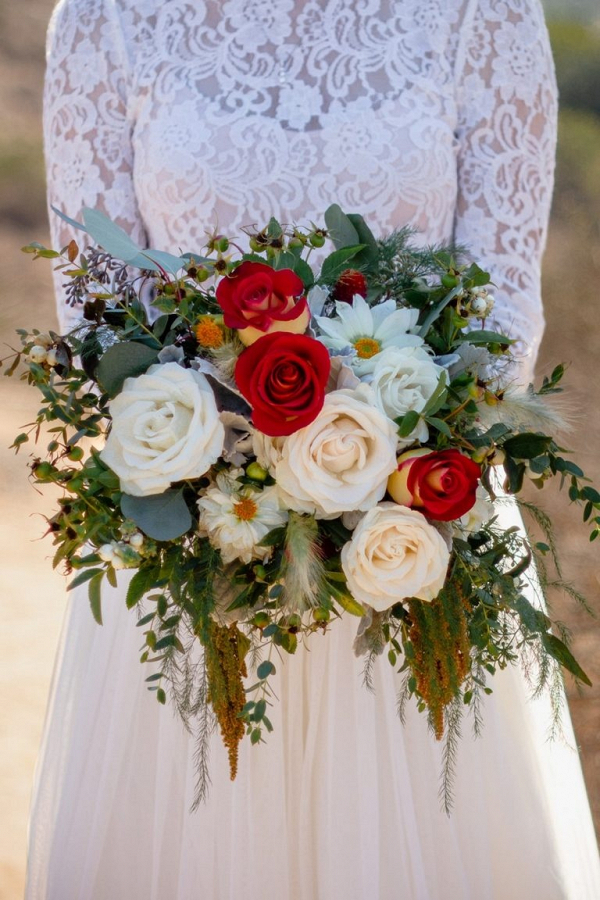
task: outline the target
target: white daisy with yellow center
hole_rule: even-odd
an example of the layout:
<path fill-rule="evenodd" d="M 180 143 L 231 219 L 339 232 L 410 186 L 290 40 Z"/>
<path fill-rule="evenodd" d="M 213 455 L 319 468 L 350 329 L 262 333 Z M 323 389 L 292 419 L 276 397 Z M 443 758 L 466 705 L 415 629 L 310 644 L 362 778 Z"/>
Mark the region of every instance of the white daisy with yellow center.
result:
<path fill-rule="evenodd" d="M 259 542 L 273 529 L 284 525 L 288 518 L 288 512 L 281 509 L 276 488 L 272 486 L 261 491 L 247 486 L 235 491 L 229 490 L 227 485 L 209 487 L 198 501 L 200 533 L 207 536 L 212 546 L 220 551 L 224 563 L 230 563 L 237 559 L 247 564 L 253 559 L 266 559 L 271 548 L 258 546 Z"/>
<path fill-rule="evenodd" d="M 406 308 L 397 309 L 395 301 L 390 299 L 371 307 L 361 295 L 354 295 L 352 305 L 344 302 L 336 302 L 336 316 L 332 318 L 316 315 L 315 320 L 321 333 L 319 340 L 329 349 L 336 352 L 354 350 L 354 357 L 350 361 L 357 374 L 365 374 L 372 369 L 374 358 L 385 349 L 392 347 L 403 348 L 423 346 L 423 339 L 410 331 L 416 327 L 418 318 L 418 310 Z"/>

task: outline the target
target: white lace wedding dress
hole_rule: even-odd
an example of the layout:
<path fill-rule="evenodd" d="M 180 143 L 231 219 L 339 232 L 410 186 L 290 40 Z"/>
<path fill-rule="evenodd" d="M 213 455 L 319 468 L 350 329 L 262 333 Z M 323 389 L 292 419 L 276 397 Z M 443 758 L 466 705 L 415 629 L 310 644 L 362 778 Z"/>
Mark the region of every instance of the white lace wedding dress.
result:
<path fill-rule="evenodd" d="M 62 0 L 50 28 L 45 123 L 50 201 L 77 218 L 83 205 L 104 209 L 141 242 L 172 251 L 199 249 L 212 225 L 231 236 L 274 215 L 284 222 L 318 221 L 330 202 L 363 213 L 379 233 L 410 222 L 432 243 L 455 237 L 491 268 L 497 288 L 497 323 L 522 339 L 524 378 L 531 371 L 543 328 L 539 272 L 552 186 L 556 99 L 552 65 L 539 0 L 225 0 Z M 396 678 L 385 658 L 377 665 L 374 696 L 361 684 L 361 663 L 351 654 L 355 622 L 347 620 L 279 666 L 273 733 L 264 746 L 243 745 L 238 780 L 230 785 L 225 755 L 215 734 L 211 760 L 212 787 L 209 802 L 190 814 L 194 783 L 193 743 L 170 708 L 160 708 L 143 683 L 149 671 L 138 663 L 140 634 L 119 590 L 104 597 L 104 627 L 93 622 L 84 591 L 72 597 L 58 658 L 32 808 L 27 900 L 509 900 L 599 900 L 598 856 L 577 753 L 562 742 L 546 742 L 551 712 L 545 699 L 533 702 L 518 670 L 500 673 L 485 707 L 484 735 L 473 741 L 467 720 L 459 752 L 455 810 L 449 819 L 439 808 L 440 749 L 415 711 L 402 727 L 395 713 Z M 73 235 L 52 216 L 54 244 L 63 244 Z M 59 315 L 65 329 L 79 317 L 59 299 Z"/>

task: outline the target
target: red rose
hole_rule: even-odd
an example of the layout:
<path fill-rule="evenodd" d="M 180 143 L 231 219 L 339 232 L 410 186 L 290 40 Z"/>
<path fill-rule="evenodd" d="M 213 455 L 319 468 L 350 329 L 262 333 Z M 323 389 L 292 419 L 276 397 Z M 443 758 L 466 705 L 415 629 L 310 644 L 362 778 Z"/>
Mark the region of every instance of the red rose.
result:
<path fill-rule="evenodd" d="M 265 264 L 246 261 L 236 267 L 232 273 L 221 280 L 216 288 L 216 298 L 224 313 L 224 322 L 227 327 L 238 330 L 243 344 L 250 345 L 263 336 L 274 331 L 282 331 L 300 334 L 306 330 L 310 317 L 306 299 L 303 295 L 304 285 L 300 278 L 290 269 L 276 270 Z"/>
<path fill-rule="evenodd" d="M 268 436 L 288 435 L 313 422 L 323 405 L 326 385 L 330 370 L 330 361 L 327 349 L 319 342 L 307 336 L 281 333 L 275 333 L 262 337 L 240 354 L 235 369 L 235 379 L 240 390 L 252 406 L 254 426 Z"/>
<path fill-rule="evenodd" d="M 441 451 L 431 451 L 422 449 L 408 452 L 399 457 L 398 469 L 390 477 L 388 484 L 388 491 L 397 503 L 420 510 L 432 519 L 446 521 L 458 519 L 472 508 L 476 500 L 476 491 L 481 474 L 480 466 L 456 449 Z"/>

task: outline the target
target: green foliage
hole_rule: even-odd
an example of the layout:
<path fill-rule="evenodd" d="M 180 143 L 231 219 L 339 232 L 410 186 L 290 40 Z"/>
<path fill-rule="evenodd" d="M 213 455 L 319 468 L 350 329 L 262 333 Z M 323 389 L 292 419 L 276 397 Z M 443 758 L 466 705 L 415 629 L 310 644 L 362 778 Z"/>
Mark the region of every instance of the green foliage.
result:
<path fill-rule="evenodd" d="M 136 377 L 145 372 L 152 364 L 157 362 L 157 349 L 149 347 L 137 342 L 129 341 L 111 346 L 103 353 L 96 371 L 96 376 L 98 383 L 112 399 L 121 392 L 125 379 L 129 377 Z"/>
<path fill-rule="evenodd" d="M 561 103 L 562 107 L 585 110 L 600 115 L 600 97 L 598 89 L 600 82 L 600 31 L 579 22 L 561 19 L 549 22 L 549 30 Z"/>
<path fill-rule="evenodd" d="M 134 522 L 144 534 L 158 541 L 171 541 L 175 540 L 188 532 L 192 525 L 192 517 L 185 499 L 183 490 L 170 489 L 162 493 L 139 497 L 122 494 L 121 501 L 121 509 L 124 516 Z"/>

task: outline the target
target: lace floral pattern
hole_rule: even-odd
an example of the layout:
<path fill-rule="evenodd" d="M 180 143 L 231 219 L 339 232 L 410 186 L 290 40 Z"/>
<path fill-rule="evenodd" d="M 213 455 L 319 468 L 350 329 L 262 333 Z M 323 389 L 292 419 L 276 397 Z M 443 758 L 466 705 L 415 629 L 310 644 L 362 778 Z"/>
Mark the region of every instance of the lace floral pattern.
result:
<path fill-rule="evenodd" d="M 315 220 L 334 199 L 347 209 L 360 209 L 381 232 L 411 222 L 429 242 L 457 239 L 490 266 L 497 288 L 497 324 L 522 338 L 522 350 L 533 362 L 543 328 L 539 273 L 551 194 L 555 135 L 556 91 L 547 37 L 538 0 L 274 0 L 269 5 L 255 0 L 136 0 L 60 0 L 49 30 L 45 128 L 50 202 L 76 217 L 83 205 L 103 207 L 138 239 L 169 249 L 198 249 L 212 224 L 232 234 L 277 214 L 284 222 Z M 60 307 L 63 328 L 75 320 L 79 312 Z M 54 242 L 65 242 L 67 234 L 53 216 Z"/>

